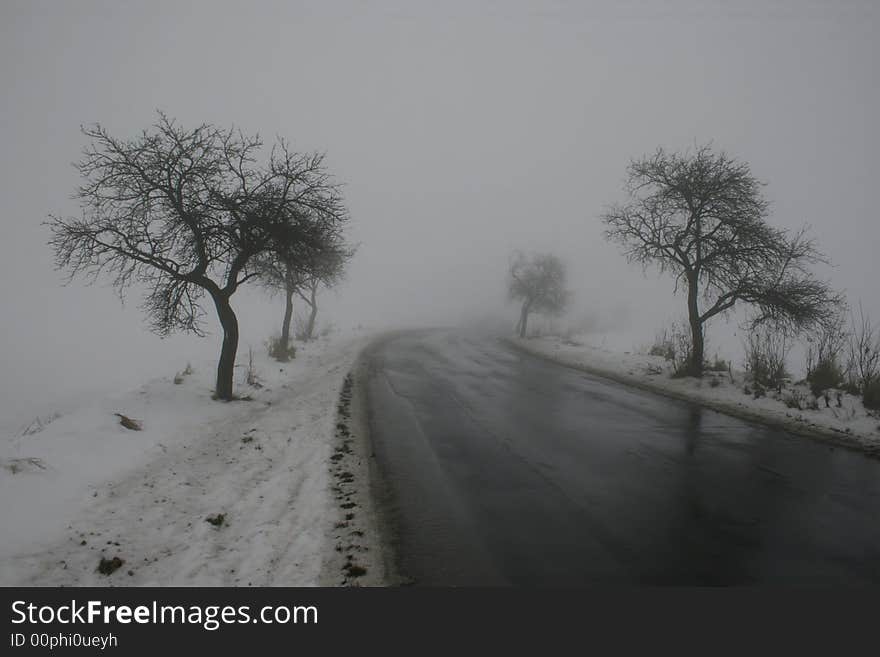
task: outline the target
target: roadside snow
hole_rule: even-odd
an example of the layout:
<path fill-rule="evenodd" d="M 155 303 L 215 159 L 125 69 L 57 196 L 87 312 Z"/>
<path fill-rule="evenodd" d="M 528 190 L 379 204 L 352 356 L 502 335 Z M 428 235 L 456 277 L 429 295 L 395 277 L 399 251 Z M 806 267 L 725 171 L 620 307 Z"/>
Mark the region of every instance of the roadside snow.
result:
<path fill-rule="evenodd" d="M 194 372 L 175 385 L 174 374 L 59 417 L 50 415 L 33 424 L 29 431 L 0 440 L 0 585 L 69 585 L 294 586 L 317 585 L 336 514 L 329 483 L 328 468 L 338 397 L 343 381 L 368 337 L 362 335 L 301 345 L 294 361 L 282 365 L 255 351 L 254 364 L 258 386 L 246 385 L 248 352 L 239 353 L 235 391 L 252 399 L 225 403 L 210 400 L 216 366 L 211 362 L 195 363 Z M 125 561 L 111 576 L 96 572 L 101 557 Z M 122 427 L 117 412 L 143 423 L 141 432 Z M 216 526 L 205 519 L 223 514 L 223 522 Z"/>
<path fill-rule="evenodd" d="M 672 366 L 661 357 L 641 353 L 614 351 L 591 344 L 592 336 L 581 335 L 565 338 L 548 336 L 525 339 L 514 338 L 509 341 L 521 349 L 557 362 L 620 381 L 679 398 L 698 402 L 720 411 L 766 422 L 797 432 L 830 439 L 837 443 L 857 448 L 869 453 L 880 454 L 880 415 L 865 410 L 860 398 L 842 392 L 839 401 L 835 392 L 830 395 L 830 406 L 826 407 L 824 399 L 817 400 L 819 409 L 813 410 L 806 407 L 813 397 L 806 385 L 789 385 L 779 393 L 774 390 L 759 398 L 743 393 L 746 385 L 745 374 L 740 371 L 725 372 L 709 373 L 701 380 L 689 377 L 671 379 Z M 794 395 L 803 398 L 802 410 L 788 407 L 784 401 Z"/>

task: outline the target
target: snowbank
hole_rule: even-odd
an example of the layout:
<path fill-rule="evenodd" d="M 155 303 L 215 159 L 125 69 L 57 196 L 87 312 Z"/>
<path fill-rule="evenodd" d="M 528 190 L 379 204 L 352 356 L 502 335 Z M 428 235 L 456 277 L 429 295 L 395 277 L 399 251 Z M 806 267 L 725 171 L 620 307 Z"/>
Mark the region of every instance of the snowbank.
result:
<path fill-rule="evenodd" d="M 614 351 L 589 344 L 592 336 L 582 335 L 568 338 L 544 337 L 526 339 L 512 338 L 509 343 L 523 350 L 559 363 L 676 398 L 697 402 L 720 411 L 781 427 L 797 433 L 827 440 L 880 456 L 880 416 L 865 409 L 860 399 L 842 392 L 839 399 L 833 393 L 828 407 L 823 399 L 818 400 L 818 409 L 812 410 L 802 403 L 802 409 L 790 408 L 785 401 L 795 395 L 809 401 L 813 397 L 805 385 L 790 385 L 779 393 L 772 391 L 758 398 L 744 392 L 746 385 L 744 372 L 709 372 L 702 380 L 689 377 L 671 378 L 672 366 L 661 357 L 638 353 Z"/>
<path fill-rule="evenodd" d="M 368 337 L 357 335 L 300 345 L 295 360 L 283 365 L 272 360 L 261 350 L 253 354 L 257 385 L 247 385 L 248 352 L 238 354 L 235 392 L 250 399 L 225 403 L 211 400 L 215 363 L 194 362 L 193 373 L 175 378 L 174 372 L 135 391 L 121 393 L 60 417 L 49 414 L 24 431 L 0 441 L 0 585 L 181 585 L 317 585 L 337 509 L 329 490 L 328 460 L 333 442 L 336 404 L 343 381 Z M 125 563 L 110 575 L 97 572 L 99 561 L 118 557 Z M 116 412 L 142 423 L 141 431 L 124 428 Z"/>

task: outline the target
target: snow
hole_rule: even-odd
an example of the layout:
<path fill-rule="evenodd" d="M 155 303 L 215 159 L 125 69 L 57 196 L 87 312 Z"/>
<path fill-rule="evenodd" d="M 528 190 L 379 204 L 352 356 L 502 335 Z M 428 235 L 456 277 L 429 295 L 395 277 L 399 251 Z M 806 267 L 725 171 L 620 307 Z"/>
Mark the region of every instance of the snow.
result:
<path fill-rule="evenodd" d="M 880 414 L 865 409 L 860 398 L 841 392 L 839 408 L 836 393 L 832 391 L 830 408 L 819 398 L 817 410 L 788 408 L 784 400 L 794 392 L 809 401 L 814 398 L 805 384 L 787 384 L 779 394 L 774 390 L 759 398 L 743 393 L 747 383 L 745 373 L 734 369 L 730 372 L 708 373 L 702 380 L 690 377 L 672 378 L 672 366 L 661 357 L 633 351 L 611 350 L 604 345 L 608 342 L 597 335 L 584 334 L 567 337 L 546 336 L 523 339 L 515 338 L 509 340 L 513 345 L 533 354 L 625 383 L 675 397 L 697 402 L 723 412 L 765 422 L 797 432 L 880 455 Z"/>
<path fill-rule="evenodd" d="M 132 391 L 115 394 L 63 415 L 45 414 L 28 428 L 0 440 L 0 585 L 304 586 L 318 584 L 338 510 L 329 489 L 328 460 L 333 443 L 337 401 L 343 381 L 369 336 L 358 334 L 299 345 L 296 359 L 282 365 L 255 351 L 253 357 L 258 386 L 247 385 L 248 351 L 237 354 L 236 392 L 249 400 L 221 402 L 211 400 L 216 365 L 211 361 L 193 362 L 193 372 L 175 384 L 175 372 Z M 110 576 L 96 572 L 99 559 L 119 556 L 125 564 Z M 122 427 L 117 412 L 143 423 L 141 432 Z M 223 513 L 225 522 L 216 527 L 205 519 Z"/>

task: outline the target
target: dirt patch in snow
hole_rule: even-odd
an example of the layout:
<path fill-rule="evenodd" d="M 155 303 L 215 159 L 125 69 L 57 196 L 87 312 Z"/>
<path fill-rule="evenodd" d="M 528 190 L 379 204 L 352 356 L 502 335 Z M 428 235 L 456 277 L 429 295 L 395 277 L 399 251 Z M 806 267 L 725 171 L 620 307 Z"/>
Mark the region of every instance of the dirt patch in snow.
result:
<path fill-rule="evenodd" d="M 320 583 L 325 586 L 386 586 L 394 583 L 395 578 L 388 564 L 386 543 L 382 539 L 379 520 L 374 503 L 371 472 L 372 450 L 368 436 L 366 416 L 366 401 L 364 393 L 365 364 L 362 356 L 345 378 L 339 395 L 334 442 L 329 460 L 331 494 L 336 502 L 336 516 L 333 527 L 332 550 L 326 556 Z"/>

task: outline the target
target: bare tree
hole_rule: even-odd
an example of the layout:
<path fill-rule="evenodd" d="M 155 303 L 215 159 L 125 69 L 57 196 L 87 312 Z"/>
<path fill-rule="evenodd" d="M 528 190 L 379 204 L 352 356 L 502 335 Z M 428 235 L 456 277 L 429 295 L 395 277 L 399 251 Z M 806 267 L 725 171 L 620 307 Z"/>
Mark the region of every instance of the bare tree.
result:
<path fill-rule="evenodd" d="M 285 309 L 277 352 L 283 359 L 289 345 L 291 320 L 293 316 L 293 298 L 296 294 L 310 306 L 309 319 L 303 334 L 305 340 L 311 339 L 317 313 L 317 292 L 320 286 L 333 287 L 342 279 L 345 266 L 356 250 L 346 244 L 339 224 L 311 220 L 307 222 L 308 229 L 301 240 L 290 247 L 277 249 L 260 257 L 258 266 L 262 282 L 268 289 L 282 292 L 285 299 Z"/>
<path fill-rule="evenodd" d="M 529 313 L 536 312 L 551 315 L 558 315 L 564 311 L 570 299 L 570 293 L 566 288 L 566 267 L 558 257 L 552 254 L 537 254 L 530 257 L 518 252 L 514 256 L 511 262 L 508 274 L 509 297 L 513 300 L 518 300 L 522 303 L 517 329 L 520 337 L 525 337 Z"/>
<path fill-rule="evenodd" d="M 285 308 L 280 336 L 277 342 L 271 345 L 271 354 L 279 360 L 285 361 L 289 360 L 290 332 L 290 327 L 293 315 L 293 297 L 299 282 L 299 275 L 296 261 L 267 258 L 261 263 L 261 280 L 270 293 L 281 293 L 285 301 Z"/>
<path fill-rule="evenodd" d="M 306 342 L 313 338 L 318 309 L 317 300 L 317 294 L 320 287 L 332 288 L 342 280 L 345 266 L 354 254 L 354 250 L 341 245 L 334 249 L 330 249 L 320 252 L 313 252 L 311 259 L 307 261 L 307 266 L 296 289 L 298 295 L 309 306 L 309 316 L 301 337 Z"/>
<path fill-rule="evenodd" d="M 622 244 L 627 258 L 644 266 L 653 265 L 674 275 L 676 291 L 681 285 L 686 290 L 688 315 L 693 346 L 688 374 L 701 377 L 704 364 L 704 324 L 713 317 L 730 310 L 739 302 L 751 305 L 755 313 L 754 326 L 769 322 L 787 331 L 800 330 L 830 319 L 841 298 L 809 272 L 809 265 L 825 261 L 803 230 L 793 234 L 767 225 L 768 203 L 761 194 L 762 184 L 753 177 L 748 166 L 704 145 L 692 153 L 676 154 L 659 149 L 654 155 L 630 162 L 626 186 L 629 202 L 614 206 L 602 216 L 606 239 Z"/>
<path fill-rule="evenodd" d="M 851 326 L 848 337 L 848 358 L 847 371 L 853 386 L 863 393 L 876 380 L 880 380 L 880 334 L 868 315 L 864 311 L 860 301 L 858 320 L 852 312 L 850 316 Z"/>
<path fill-rule="evenodd" d="M 257 136 L 247 136 L 235 129 L 225 130 L 206 124 L 187 130 L 160 112 L 157 122 L 132 140 L 114 138 L 99 124 L 82 131 L 92 140 L 76 167 L 84 180 L 75 195 L 82 205 L 82 218 L 50 217 L 50 246 L 54 249 L 57 267 L 95 280 L 101 274 L 109 275 L 121 298 L 134 283 L 147 287 L 143 306 L 153 330 L 163 336 L 179 329 L 200 335 L 205 314 L 200 304 L 205 293 L 211 298 L 224 334 L 216 379 L 216 398 L 233 399 L 233 371 L 239 336 L 238 321 L 229 300 L 241 285 L 260 274 L 253 264 L 258 255 L 297 244 L 302 238 L 302 224 L 296 220 L 306 212 L 324 222 L 345 222 L 348 218 L 339 189 L 324 168 L 322 154 L 295 154 L 283 140 L 273 146 L 262 166 L 257 163 L 264 142 Z"/>

